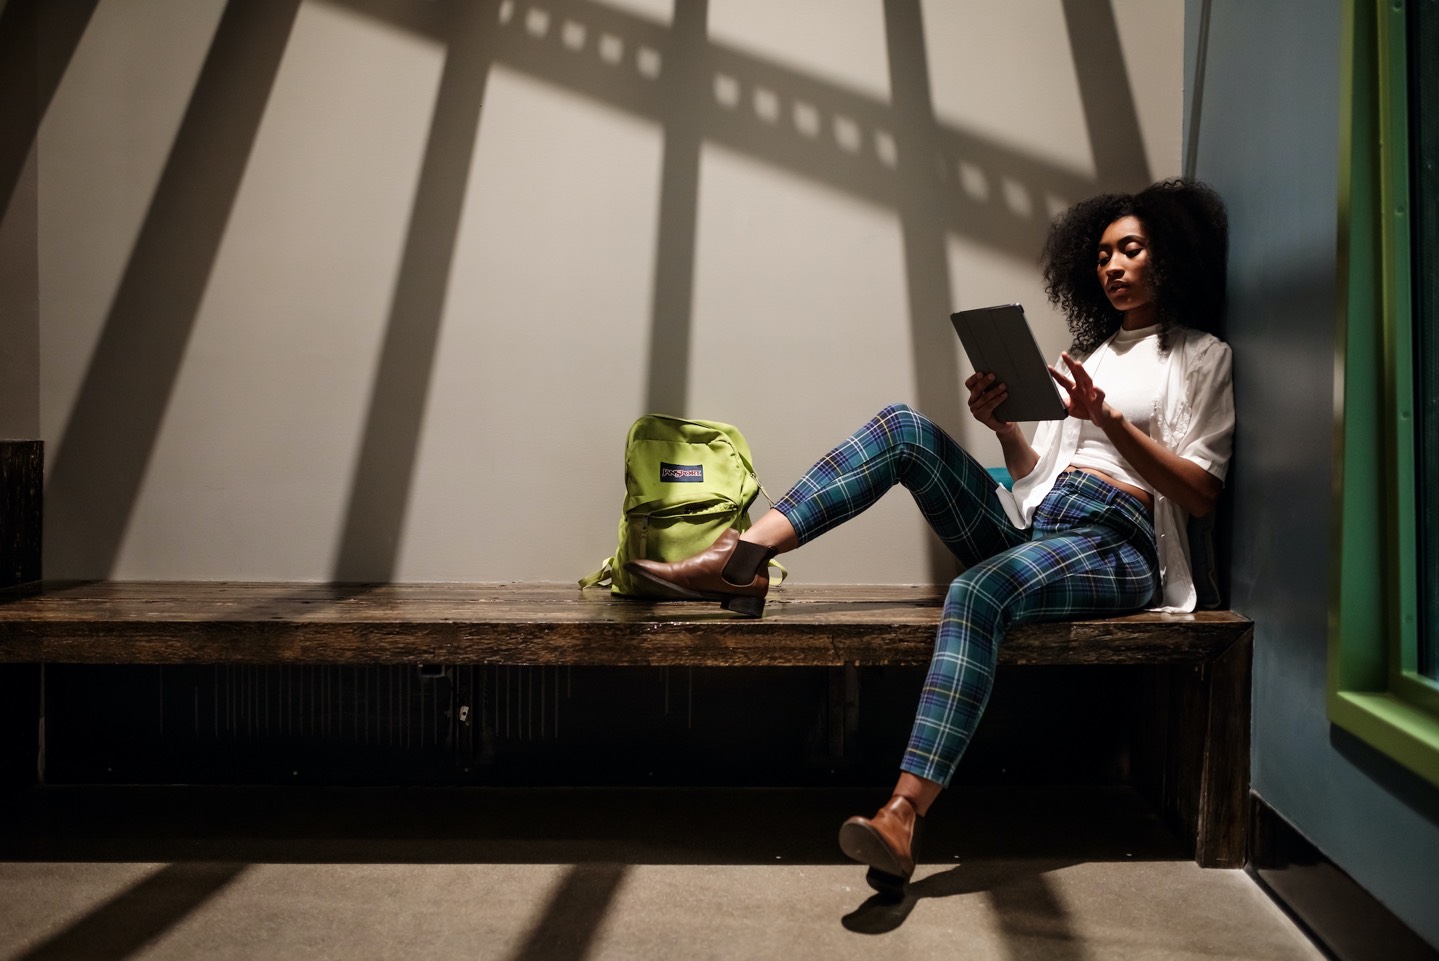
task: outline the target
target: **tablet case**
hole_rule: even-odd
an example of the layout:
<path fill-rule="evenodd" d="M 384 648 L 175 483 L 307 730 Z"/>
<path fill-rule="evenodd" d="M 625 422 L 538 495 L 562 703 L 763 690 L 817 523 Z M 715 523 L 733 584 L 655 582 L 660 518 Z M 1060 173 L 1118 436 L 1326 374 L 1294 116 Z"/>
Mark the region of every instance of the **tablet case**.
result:
<path fill-rule="evenodd" d="M 964 310 L 951 314 L 951 320 L 976 372 L 994 372 L 997 381 L 1008 386 L 1008 398 L 994 410 L 996 418 L 1003 421 L 1032 421 L 1065 419 L 1067 412 L 1041 352 L 1028 326 L 1021 304 L 1009 304 Z"/>

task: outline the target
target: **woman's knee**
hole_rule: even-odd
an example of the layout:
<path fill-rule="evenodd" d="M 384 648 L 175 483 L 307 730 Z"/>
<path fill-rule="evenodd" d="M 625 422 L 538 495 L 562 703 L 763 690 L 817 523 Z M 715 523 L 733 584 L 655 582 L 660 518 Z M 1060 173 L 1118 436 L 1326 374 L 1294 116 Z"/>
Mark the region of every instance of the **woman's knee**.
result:
<path fill-rule="evenodd" d="M 915 415 L 914 410 L 904 403 L 892 403 L 882 408 L 873 418 L 874 422 L 889 425 L 898 425 L 911 421 Z"/>
<path fill-rule="evenodd" d="M 997 656 L 998 640 L 1002 633 L 1002 612 L 978 584 L 962 575 L 952 582 L 946 596 L 936 641 L 935 656 L 951 664 L 960 673 L 978 672 L 982 675 L 992 674 Z"/>
<path fill-rule="evenodd" d="M 887 405 L 878 412 L 876 418 L 882 420 L 897 414 L 912 413 L 912 409 L 907 404 L 900 402 L 895 402 Z"/>
<path fill-rule="evenodd" d="M 933 446 L 930 439 L 936 429 L 932 422 L 922 414 L 903 403 L 894 403 L 885 407 L 875 416 L 874 421 L 880 427 L 883 434 L 893 446 L 903 447 L 907 446 L 925 448 Z"/>
<path fill-rule="evenodd" d="M 943 618 L 964 625 L 966 630 L 976 630 L 990 634 L 1004 621 L 1005 609 L 1004 591 L 995 589 L 1001 586 L 992 582 L 992 578 L 975 568 L 970 568 L 952 581 L 947 591 L 943 607 Z"/>

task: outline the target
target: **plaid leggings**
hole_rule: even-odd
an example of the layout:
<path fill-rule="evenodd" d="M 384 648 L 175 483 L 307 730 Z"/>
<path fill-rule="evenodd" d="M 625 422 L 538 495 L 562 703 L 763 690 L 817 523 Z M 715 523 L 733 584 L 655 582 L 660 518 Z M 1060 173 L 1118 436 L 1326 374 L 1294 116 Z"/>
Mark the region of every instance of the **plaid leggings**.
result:
<path fill-rule="evenodd" d="M 990 696 L 1000 640 L 1009 627 L 1033 621 L 1138 610 L 1150 601 L 1158 581 L 1154 530 L 1145 508 L 1136 498 L 1082 471 L 1063 474 L 1037 510 L 1030 530 L 1016 529 L 1003 510 L 988 472 L 932 421 L 900 404 L 886 408 L 814 465 L 774 507 L 792 523 L 801 545 L 862 512 L 898 482 L 908 488 L 929 524 L 966 569 L 951 583 L 944 603 L 935 646 L 901 769 L 948 786 Z"/>

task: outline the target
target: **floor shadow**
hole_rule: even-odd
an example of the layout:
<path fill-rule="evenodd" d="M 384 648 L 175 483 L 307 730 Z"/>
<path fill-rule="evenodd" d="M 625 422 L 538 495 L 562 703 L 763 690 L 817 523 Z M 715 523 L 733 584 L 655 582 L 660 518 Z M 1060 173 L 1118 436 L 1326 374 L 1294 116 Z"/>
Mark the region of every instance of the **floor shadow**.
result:
<path fill-rule="evenodd" d="M 919 902 L 927 899 L 979 894 L 988 897 L 993 905 L 992 916 L 1000 920 L 1001 936 L 1012 958 L 1042 958 L 1046 961 L 1085 961 L 1091 954 L 1072 928 L 1070 915 L 1045 875 L 1079 862 L 1049 859 L 1045 860 L 1000 861 L 977 860 L 926 876 L 910 884 L 902 899 L 875 894 L 840 921 L 846 929 L 859 934 L 878 935 L 891 933 L 903 925 Z M 1024 945 L 1035 945 L 1034 950 L 1026 950 Z"/>
<path fill-rule="evenodd" d="M 179 371 L 182 360 L 301 0 L 231 0 L 225 8 L 65 428 L 51 464 L 46 492 L 46 560 L 72 576 L 105 577 L 112 573 Z"/>
<path fill-rule="evenodd" d="M 599 863 L 572 865 L 537 919 L 523 943 L 513 956 L 513 961 L 579 961 L 586 956 L 627 873 L 627 865 Z"/>
<path fill-rule="evenodd" d="M 493 0 L 451 0 L 447 48 L 378 367 L 369 403 L 333 575 L 337 581 L 390 580 L 398 561 L 400 538 L 414 474 L 448 286 L 491 62 L 498 6 Z"/>
<path fill-rule="evenodd" d="M 35 947 L 16 957 L 14 961 L 66 961 L 76 958 L 115 961 L 130 957 L 175 926 L 234 881 L 248 866 L 243 864 L 176 863 L 170 864 L 93 910 Z"/>

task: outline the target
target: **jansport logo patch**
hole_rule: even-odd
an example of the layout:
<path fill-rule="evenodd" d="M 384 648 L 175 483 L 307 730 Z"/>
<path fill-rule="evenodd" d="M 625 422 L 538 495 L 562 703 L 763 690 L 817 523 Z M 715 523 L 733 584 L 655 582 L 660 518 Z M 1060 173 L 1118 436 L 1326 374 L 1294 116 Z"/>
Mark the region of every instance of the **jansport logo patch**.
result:
<path fill-rule="evenodd" d="M 678 465 L 661 462 L 660 467 L 660 482 L 665 483 L 703 483 L 704 479 L 703 465 Z"/>

